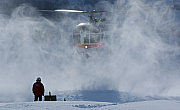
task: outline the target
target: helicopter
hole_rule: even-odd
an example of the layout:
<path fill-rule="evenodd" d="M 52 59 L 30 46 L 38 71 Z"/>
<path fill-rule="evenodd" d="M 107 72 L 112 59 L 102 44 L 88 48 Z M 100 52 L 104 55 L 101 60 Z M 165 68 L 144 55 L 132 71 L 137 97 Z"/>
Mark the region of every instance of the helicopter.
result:
<path fill-rule="evenodd" d="M 105 49 L 106 50 L 105 55 L 110 53 L 110 51 L 107 51 L 107 45 L 105 48 L 106 42 L 107 44 L 108 32 L 108 25 L 105 24 L 106 19 L 102 18 L 102 13 L 106 12 L 110 12 L 108 11 L 102 11 L 104 10 L 96 11 L 97 10 L 89 11 L 71 10 L 62 9 L 58 9 L 56 10 L 37 10 L 40 11 L 57 12 L 62 12 L 79 13 L 85 13 L 89 14 L 89 18 L 88 22 L 84 23 L 80 23 L 76 25 L 72 32 L 73 46 L 74 51 L 75 49 L 76 54 L 81 55 L 87 58 L 96 54 L 100 54 L 97 52 L 99 52 L 103 53 Z M 101 18 L 96 18 L 94 17 L 94 13 L 100 13 Z"/>
<path fill-rule="evenodd" d="M 73 48 L 78 55 L 81 55 L 87 58 L 96 54 L 101 54 L 99 53 L 107 54 L 111 54 L 111 50 L 108 47 L 107 42 L 108 44 L 108 38 L 109 40 L 110 36 L 108 33 L 108 29 L 109 25 L 105 23 L 106 19 L 102 18 L 102 13 L 109 12 L 116 12 L 118 11 L 125 12 L 128 10 L 126 9 L 117 10 L 109 11 L 103 11 L 102 9 L 99 11 L 95 10 L 89 11 L 73 10 L 63 9 L 58 9 L 56 10 L 39 10 L 37 11 L 55 12 L 59 12 L 78 13 L 85 13 L 89 14 L 89 18 L 88 22 L 84 23 L 80 23 L 76 25 L 72 32 L 73 46 Z M 150 8 L 171 8 L 174 6 L 172 5 L 170 6 L 146 6 L 144 9 L 148 10 Z M 100 13 L 100 18 L 96 18 L 94 17 L 94 13 Z"/>

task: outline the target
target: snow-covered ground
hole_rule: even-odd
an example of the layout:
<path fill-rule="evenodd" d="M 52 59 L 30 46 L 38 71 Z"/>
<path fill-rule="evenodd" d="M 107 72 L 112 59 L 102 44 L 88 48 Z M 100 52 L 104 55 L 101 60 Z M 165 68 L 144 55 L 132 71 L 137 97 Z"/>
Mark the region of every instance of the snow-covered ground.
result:
<path fill-rule="evenodd" d="M 56 95 L 57 97 L 57 101 L 45 101 L 39 102 L 41 101 L 33 102 L 34 101 L 26 102 L 16 102 L 0 103 L 0 110 L 79 110 L 83 109 L 94 110 L 179 110 L 180 108 L 180 98 L 178 97 L 167 97 L 153 96 L 155 97 L 136 95 L 138 94 L 132 94 L 124 92 L 112 91 L 108 90 L 100 91 L 91 91 L 85 90 L 87 91 L 64 91 L 60 92 Z M 62 101 L 65 97 L 66 101 Z"/>
<path fill-rule="evenodd" d="M 60 101 L 54 102 L 27 102 L 9 103 L 0 103 L 0 110 L 79 110 L 83 109 L 94 110 L 179 110 L 180 108 L 180 101 L 159 100 L 158 100 L 154 101 L 150 101 L 136 102 L 120 104 L 121 103 L 115 103 L 99 102 L 81 101 L 68 101 L 64 102 Z"/>

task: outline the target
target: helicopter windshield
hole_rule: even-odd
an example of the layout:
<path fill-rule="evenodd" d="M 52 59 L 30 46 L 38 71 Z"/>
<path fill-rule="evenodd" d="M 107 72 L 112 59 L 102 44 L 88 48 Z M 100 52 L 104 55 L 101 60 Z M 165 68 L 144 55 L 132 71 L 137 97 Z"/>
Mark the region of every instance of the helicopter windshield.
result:
<path fill-rule="evenodd" d="M 102 41 L 103 37 L 103 33 L 101 32 L 100 31 L 98 28 L 91 25 L 80 25 L 82 26 L 78 26 L 73 32 L 74 45 L 81 44 L 85 44 L 98 43 Z"/>
<path fill-rule="evenodd" d="M 95 43 L 99 43 L 101 40 L 101 34 L 98 34 L 94 35 L 96 34 L 91 34 L 89 39 L 89 36 L 85 37 L 84 38 L 84 44 Z"/>
<path fill-rule="evenodd" d="M 95 27 L 96 26 L 91 25 L 88 23 L 79 23 L 81 24 L 77 25 L 76 29 L 73 31 L 79 33 L 79 32 L 83 33 L 84 32 L 97 33 L 99 33 L 100 29 L 99 31 L 99 28 Z"/>

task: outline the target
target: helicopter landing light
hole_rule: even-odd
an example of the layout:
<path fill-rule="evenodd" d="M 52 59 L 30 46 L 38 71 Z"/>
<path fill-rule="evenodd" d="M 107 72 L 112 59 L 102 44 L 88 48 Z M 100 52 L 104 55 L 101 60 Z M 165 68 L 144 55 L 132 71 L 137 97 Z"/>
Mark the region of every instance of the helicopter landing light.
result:
<path fill-rule="evenodd" d="M 97 48 L 99 46 L 96 44 L 80 44 L 76 46 L 78 47 L 76 48 L 81 48 L 85 49 L 92 48 Z"/>

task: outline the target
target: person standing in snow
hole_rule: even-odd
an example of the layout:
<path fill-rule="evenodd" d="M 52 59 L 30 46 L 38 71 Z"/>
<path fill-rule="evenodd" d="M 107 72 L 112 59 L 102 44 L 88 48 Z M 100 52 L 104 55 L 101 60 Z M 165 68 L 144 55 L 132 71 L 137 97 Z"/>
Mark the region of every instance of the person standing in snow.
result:
<path fill-rule="evenodd" d="M 40 102 L 41 100 L 42 102 L 42 96 L 44 96 L 44 86 L 41 82 L 41 78 L 39 76 L 36 81 L 33 85 L 33 86 L 32 90 L 35 96 L 35 97 L 34 101 L 38 101 L 38 97 Z"/>

